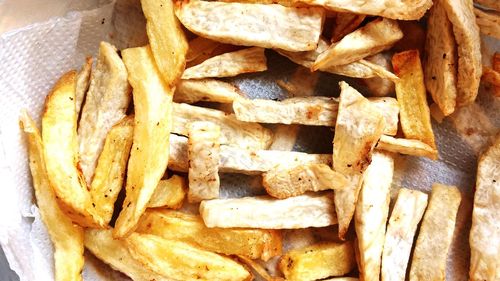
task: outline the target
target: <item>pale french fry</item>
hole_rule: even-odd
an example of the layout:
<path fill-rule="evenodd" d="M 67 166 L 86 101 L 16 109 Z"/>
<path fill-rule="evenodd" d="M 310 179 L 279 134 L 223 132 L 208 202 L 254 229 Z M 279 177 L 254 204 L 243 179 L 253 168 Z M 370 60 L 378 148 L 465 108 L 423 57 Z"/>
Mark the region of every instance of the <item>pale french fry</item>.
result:
<path fill-rule="evenodd" d="M 147 269 L 138 261 L 132 257 L 126 246 L 124 241 L 119 239 L 114 239 L 112 236 L 112 230 L 87 229 L 85 232 L 84 242 L 85 240 L 85 247 L 98 258 L 116 270 L 120 271 L 134 280 L 147 280 L 170 281 L 171 279 L 166 278 Z"/>
<path fill-rule="evenodd" d="M 339 237 L 343 238 L 348 228 L 354 212 L 362 179 L 362 174 L 369 164 L 371 160 L 371 151 L 382 134 L 385 126 L 385 121 L 383 116 L 380 111 L 357 91 L 346 83 L 342 81 L 340 83 L 341 90 L 338 115 L 335 130 L 335 134 L 333 142 L 333 165 L 334 169 L 348 177 L 349 182 L 345 189 L 335 190 L 335 206 L 336 212 L 339 218 Z"/>
<path fill-rule="evenodd" d="M 448 19 L 452 22 L 455 39 L 457 43 L 458 64 L 457 75 L 457 106 L 462 106 L 473 103 L 478 93 L 479 85 L 482 72 L 481 53 L 479 28 L 476 21 L 473 9 L 473 2 L 462 0 L 443 0 L 442 3 L 447 13 Z"/>
<path fill-rule="evenodd" d="M 212 57 L 199 64 L 186 69 L 182 75 L 182 79 L 196 79 L 218 77 L 231 77 L 246 73 L 259 72 L 267 70 L 267 61 L 263 48 L 254 47 L 223 54 Z"/>
<path fill-rule="evenodd" d="M 229 83 L 213 79 L 195 79 L 191 80 L 182 80 L 177 84 L 174 96 L 174 101 L 180 103 L 195 103 L 200 101 L 204 101 L 224 103 L 230 103 L 239 98 L 244 96 L 238 88 Z"/>
<path fill-rule="evenodd" d="M 290 197 L 297 196 L 309 191 L 314 191 L 314 192 L 332 189 L 340 189 L 344 188 L 347 182 L 346 178 L 340 173 L 333 171 L 328 165 L 322 164 L 308 164 L 304 165 L 300 165 L 292 168 L 283 168 L 279 167 L 263 174 L 263 185 L 269 195 L 276 198 L 283 199 Z"/>
<path fill-rule="evenodd" d="M 382 281 L 404 281 L 412 247 L 415 233 L 418 225 L 426 209 L 428 196 L 424 193 L 419 191 L 402 188 L 398 191 L 398 196 L 389 221 L 386 232 L 383 252 L 382 257 Z"/>
<path fill-rule="evenodd" d="M 189 168 L 188 173 L 189 185 L 188 200 L 192 203 L 199 202 L 206 199 L 213 199 L 219 197 L 219 193 L 220 181 L 218 173 L 218 169 L 220 160 L 220 127 L 212 122 L 200 121 L 188 124 L 188 158 Z"/>
<path fill-rule="evenodd" d="M 73 223 L 58 206 L 55 193 L 50 184 L 45 165 L 43 146 L 39 130 L 34 122 L 26 112 L 23 112 L 20 123 L 23 130 L 27 137 L 29 162 L 37 204 L 42 220 L 46 227 L 54 248 L 54 264 L 55 280 L 59 281 L 70 280 L 82 280 L 81 272 L 84 264 L 83 250 L 83 228 Z"/>
<path fill-rule="evenodd" d="M 279 266 L 286 279 L 292 281 L 305 281 L 322 279 L 326 277 L 345 275 L 355 268 L 356 264 L 352 242 L 336 243 L 325 243 L 317 244 L 300 249 L 295 249 L 288 252 L 282 257 Z"/>
<path fill-rule="evenodd" d="M 80 161 L 80 166 L 87 183 L 91 183 L 98 158 L 102 150 L 106 136 L 111 128 L 113 126 L 124 117 L 131 99 L 130 86 L 127 80 L 127 71 L 115 47 L 107 42 L 100 42 L 99 55 L 96 67 L 92 72 L 90 86 L 82 110 L 78 130 Z"/>
<path fill-rule="evenodd" d="M 488 12 L 474 7 L 474 13 L 476 17 L 476 21 L 479 27 L 481 33 L 500 39 L 500 16 L 499 12 L 493 12 L 495 11 Z"/>
<path fill-rule="evenodd" d="M 267 5 L 261 4 L 210 2 L 194 0 L 190 1 L 178 2 L 176 12 L 177 16 L 184 26 L 195 34 L 220 42 L 236 45 L 253 46 L 265 48 L 277 48 L 292 51 L 304 51 L 313 50 L 316 46 L 321 33 L 324 16 L 324 9 L 312 7 L 306 8 L 285 7 L 277 4 Z M 200 22 L 200 18 L 205 19 Z"/>
<path fill-rule="evenodd" d="M 76 92 L 75 97 L 76 111 L 78 117 L 80 115 L 80 111 L 86 94 L 89 88 L 90 83 L 90 79 L 92 68 L 93 58 L 91 57 L 87 57 L 85 63 L 82 67 L 82 68 L 78 73 L 76 79 Z"/>
<path fill-rule="evenodd" d="M 312 70 L 325 69 L 331 66 L 343 65 L 357 61 L 367 56 L 376 54 L 391 47 L 394 43 L 404 36 L 396 21 L 388 19 L 376 19 L 342 38 L 339 42 L 333 44 L 325 51 L 319 55 L 312 66 Z"/>
<path fill-rule="evenodd" d="M 236 119 L 233 115 L 229 115 L 221 111 L 217 110 L 184 104 L 180 104 L 174 103 L 173 108 L 173 119 L 172 132 L 176 134 L 187 136 L 187 127 L 189 123 L 196 121 L 207 121 L 215 123 L 221 127 L 221 144 L 232 144 L 239 147 L 253 149 L 265 149 L 269 147 L 272 141 L 272 133 L 269 129 L 265 128 L 258 124 L 254 124 L 240 121 Z"/>
<path fill-rule="evenodd" d="M 387 97 L 374 97 L 372 98 L 368 98 L 372 105 L 379 109 L 379 111 L 383 116 L 385 121 L 385 125 L 383 133 L 385 135 L 396 135 L 398 130 L 399 116 L 399 106 L 398 102 L 395 98 Z"/>
<path fill-rule="evenodd" d="M 207 250 L 227 255 L 242 255 L 254 259 L 259 259 L 267 260 L 275 256 L 281 255 L 282 248 L 281 243 L 281 236 L 279 232 L 274 230 L 254 229 L 232 229 L 210 228 L 206 227 L 200 216 L 175 211 L 158 209 L 158 210 L 148 210 L 141 219 L 137 228 L 137 232 L 155 235 L 168 239 L 181 241 L 195 245 Z"/>
<path fill-rule="evenodd" d="M 371 163 L 365 172 L 362 186 L 357 203 L 355 215 L 355 228 L 357 236 L 359 252 L 360 276 L 361 280 L 379 280 L 383 247 L 390 200 L 390 190 L 393 178 L 394 168 L 394 161 L 391 155 L 387 153 L 374 152 Z"/>
<path fill-rule="evenodd" d="M 164 82 L 156 66 L 150 47 L 146 46 L 122 50 L 123 59 L 129 73 L 129 81 L 134 89 L 135 124 L 132 149 L 128 165 L 128 170 L 126 186 L 126 195 L 122 209 L 117 220 L 112 234 L 116 237 L 124 237 L 129 235 L 135 228 L 140 217 L 146 209 L 147 205 L 166 169 L 169 157 L 169 139 L 172 122 L 172 102 L 173 90 L 167 87 L 169 83 Z"/>
<path fill-rule="evenodd" d="M 453 32 L 453 27 L 447 16 L 446 11 L 443 6 L 443 1 L 436 1 L 429 13 L 429 17 L 427 21 L 427 34 L 425 47 L 427 56 L 425 63 L 425 84 L 427 89 L 431 94 L 434 101 L 439 107 L 442 113 L 447 116 L 454 112 L 455 108 L 457 95 L 456 52 L 456 44 Z"/>
<path fill-rule="evenodd" d="M 178 209 L 182 206 L 184 198 L 186 197 L 187 184 L 184 178 L 178 175 L 174 175 L 166 180 L 161 180 L 155 190 L 148 204 L 148 208 L 154 208 L 161 207 L 173 209 Z"/>
<path fill-rule="evenodd" d="M 273 135 L 274 135 L 272 143 L 268 150 L 288 151 L 292 151 L 295 144 L 300 127 L 297 125 L 285 125 L 279 124 L 274 128 Z"/>
<path fill-rule="evenodd" d="M 134 123 L 134 117 L 130 116 L 125 118 L 117 124 L 111 128 L 107 136 L 101 153 L 98 160 L 93 180 L 89 190 L 95 207 L 96 212 L 107 224 L 111 220 L 114 209 L 114 205 L 119 193 L 122 188 L 128 160 L 133 139 Z"/>
<path fill-rule="evenodd" d="M 393 55 L 392 62 L 396 74 L 401 79 L 396 82 L 396 94 L 400 109 L 400 121 L 403 132 L 406 138 L 411 139 L 420 140 L 434 149 L 436 149 L 433 130 L 431 124 L 429 107 L 427 101 L 423 75 L 419 54 L 418 50 L 410 50 Z"/>
<path fill-rule="evenodd" d="M 497 224 L 500 220 L 500 207 L 499 203 L 500 193 L 500 159 L 500 137 L 497 137 L 493 144 L 479 159 L 473 210 L 471 231 L 469 237 L 469 241 L 471 249 L 470 273 L 470 280 L 474 281 L 485 280 L 497 280 L 500 275 L 500 231 Z"/>
<path fill-rule="evenodd" d="M 474 0 L 474 4 L 475 3 L 481 4 L 480 5 L 493 10 L 500 11 L 500 4 L 498 1 L 494 0 Z"/>
<path fill-rule="evenodd" d="M 332 225 L 337 223 L 337 218 L 335 214 L 333 203 L 333 199 L 331 195 L 311 195 L 307 194 L 280 200 L 265 196 L 250 197 L 231 199 L 218 199 L 202 201 L 200 205 L 200 213 L 207 228 L 218 227 L 225 228 L 242 227 L 272 229 L 291 229 L 313 227 L 322 227 Z"/>
<path fill-rule="evenodd" d="M 198 279 L 207 280 L 250 280 L 250 274 L 242 265 L 227 257 L 203 250 L 186 243 L 174 240 L 164 239 L 154 235 L 134 233 L 124 240 L 133 258 L 142 264 L 146 268 L 166 278 L 177 280 L 194 280 Z"/>
<path fill-rule="evenodd" d="M 418 140 L 399 138 L 383 135 L 378 142 L 376 147 L 381 150 L 408 155 L 421 156 L 429 158 L 433 160 L 438 160 L 438 153 L 436 149 Z"/>
<path fill-rule="evenodd" d="M 264 266 L 257 262 L 244 256 L 238 255 L 238 258 L 248 266 L 260 275 L 260 277 L 266 281 L 284 281 L 284 278 L 280 277 L 274 277 L 270 275 Z"/>
<path fill-rule="evenodd" d="M 163 78 L 168 88 L 173 88 L 178 81 L 185 67 L 185 57 L 188 50 L 188 43 L 181 26 L 174 12 L 174 4 L 172 0 L 141 0 L 141 4 L 144 15 L 146 19 L 146 30 L 152 53 L 158 69 Z"/>
<path fill-rule="evenodd" d="M 202 37 L 197 37 L 189 41 L 189 46 L 188 50 L 186 54 L 186 62 L 191 62 L 196 60 L 200 58 L 200 57 L 207 58 L 221 43 Z"/>
<path fill-rule="evenodd" d="M 409 281 L 420 280 L 445 280 L 446 262 L 449 248 L 453 238 L 457 213 L 461 200 L 461 194 L 457 187 L 443 185 L 435 183 L 432 188 L 432 192 L 429 200 L 429 204 L 423 218 L 413 255 Z"/>
<path fill-rule="evenodd" d="M 356 30 L 366 17 L 366 15 L 362 15 L 351 13 L 337 13 L 335 17 L 335 24 L 333 28 L 331 42 L 334 43 L 342 39 L 346 35 Z"/>

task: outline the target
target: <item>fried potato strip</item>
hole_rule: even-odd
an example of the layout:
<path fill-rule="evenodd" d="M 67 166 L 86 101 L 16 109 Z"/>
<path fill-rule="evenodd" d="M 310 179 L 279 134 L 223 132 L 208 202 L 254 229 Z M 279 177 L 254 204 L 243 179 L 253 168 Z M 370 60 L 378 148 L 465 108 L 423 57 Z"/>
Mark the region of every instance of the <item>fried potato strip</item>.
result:
<path fill-rule="evenodd" d="M 378 149 L 401 154 L 426 157 L 433 160 L 438 160 L 438 153 L 436 149 L 418 140 L 399 138 L 395 138 L 390 136 L 382 135 L 376 147 Z"/>
<path fill-rule="evenodd" d="M 333 28 L 331 42 L 334 43 L 342 39 L 346 35 L 356 30 L 366 17 L 366 15 L 362 15 L 351 13 L 337 13 L 335 17 L 335 24 Z"/>
<path fill-rule="evenodd" d="M 76 79 L 76 92 L 75 96 L 76 111 L 78 117 L 86 94 L 89 88 L 93 61 L 93 57 L 87 57 L 85 62 L 81 69 L 78 73 Z"/>
<path fill-rule="evenodd" d="M 178 103 L 195 103 L 200 101 L 204 101 L 224 103 L 230 103 L 239 98 L 245 95 L 236 87 L 229 83 L 213 79 L 194 79 L 192 80 L 182 80 L 177 84 L 174 96 L 174 101 Z"/>
<path fill-rule="evenodd" d="M 184 178 L 178 175 L 174 175 L 166 180 L 161 180 L 155 190 L 148 204 L 148 207 L 151 208 L 163 207 L 173 209 L 178 209 L 182 207 L 183 201 L 186 196 L 187 184 Z"/>
<path fill-rule="evenodd" d="M 489 67 L 483 66 L 483 71 L 482 78 L 481 78 L 484 82 L 488 83 L 493 87 L 492 91 L 495 96 L 500 97 L 500 72 Z"/>
<path fill-rule="evenodd" d="M 476 17 L 476 21 L 479 27 L 481 33 L 500 39 L 500 12 L 488 12 L 474 7 L 474 13 Z"/>
<path fill-rule="evenodd" d="M 500 3 L 496 0 L 474 0 L 474 3 L 480 4 L 482 6 L 493 10 L 500 11 Z"/>
<path fill-rule="evenodd" d="M 201 58 L 204 58 L 203 61 L 210 56 L 215 49 L 221 45 L 221 43 L 202 37 L 197 37 L 189 41 L 189 45 L 188 50 L 186 54 L 186 61 L 191 62 L 195 61 Z"/>

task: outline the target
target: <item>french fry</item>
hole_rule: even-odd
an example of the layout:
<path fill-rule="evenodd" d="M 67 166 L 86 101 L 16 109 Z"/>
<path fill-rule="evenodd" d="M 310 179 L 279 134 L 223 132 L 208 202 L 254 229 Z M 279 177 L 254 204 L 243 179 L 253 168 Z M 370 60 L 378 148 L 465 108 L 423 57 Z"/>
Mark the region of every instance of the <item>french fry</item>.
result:
<path fill-rule="evenodd" d="M 91 183 L 98 158 L 103 148 L 106 136 L 111 128 L 119 121 L 124 118 L 131 99 L 130 86 L 127 81 L 127 71 L 115 47 L 107 42 L 101 42 L 99 49 L 99 56 L 96 67 L 92 72 L 90 86 L 82 110 L 78 130 L 80 161 L 80 166 L 87 183 Z"/>
<path fill-rule="evenodd" d="M 354 277 L 338 277 L 334 278 L 325 279 L 322 281 L 359 281 L 359 279 Z"/>
<path fill-rule="evenodd" d="M 342 39 L 346 35 L 356 30 L 366 17 L 366 15 L 362 15 L 351 13 L 337 13 L 335 17 L 335 23 L 333 28 L 331 42 L 334 43 Z"/>
<path fill-rule="evenodd" d="M 303 194 L 309 191 L 314 191 L 314 192 L 332 189 L 340 189 L 344 188 L 347 181 L 345 177 L 341 174 L 332 170 L 328 165 L 322 164 L 307 164 L 305 165 L 301 165 L 291 168 L 277 168 L 269 171 L 263 174 L 263 185 L 269 195 L 276 198 L 283 199 Z"/>
<path fill-rule="evenodd" d="M 280 277 L 274 277 L 270 275 L 264 266 L 257 262 L 244 256 L 238 255 L 238 259 L 239 259 L 256 272 L 263 280 L 268 281 L 284 281 L 284 278 Z"/>
<path fill-rule="evenodd" d="M 425 47 L 427 56 L 425 63 L 425 84 L 427 89 L 431 94 L 434 101 L 439 107 L 442 113 L 447 116 L 454 112 L 456 103 L 457 94 L 456 51 L 456 44 L 453 32 L 453 28 L 451 23 L 448 19 L 446 12 L 441 1 L 436 1 L 429 13 L 429 17 L 427 23 L 428 28 Z"/>
<path fill-rule="evenodd" d="M 188 158 L 189 168 L 188 173 L 189 185 L 188 200 L 192 203 L 199 202 L 206 199 L 213 199 L 219 197 L 219 193 L 220 181 L 218 173 L 218 169 L 220 160 L 220 127 L 214 123 L 203 121 L 197 121 L 188 125 Z"/>
<path fill-rule="evenodd" d="M 458 65 L 457 74 L 457 106 L 463 106 L 473 103 L 478 93 L 479 85 L 482 72 L 481 53 L 479 28 L 476 22 L 473 7 L 473 2 L 469 1 L 443 0 L 442 3 L 448 18 L 452 24 L 456 42 L 457 42 Z"/>
<path fill-rule="evenodd" d="M 379 280 L 383 247 L 390 200 L 390 190 L 393 178 L 394 168 L 394 161 L 391 155 L 387 153 L 374 152 L 372 158 L 372 162 L 365 172 L 362 186 L 357 203 L 355 215 L 355 228 L 357 236 L 359 252 L 360 276 L 361 280 Z"/>
<path fill-rule="evenodd" d="M 200 205 L 200 213 L 206 226 L 211 228 L 214 227 L 229 228 L 240 227 L 269 229 L 291 229 L 313 227 L 322 227 L 332 225 L 337 223 L 337 218 L 335 214 L 333 203 L 333 199 L 331 195 L 311 195 L 307 194 L 280 200 L 265 196 L 250 197 L 230 199 L 218 199 L 202 201 Z"/>
<path fill-rule="evenodd" d="M 493 12 L 495 11 L 488 12 L 474 7 L 474 13 L 476 17 L 476 21 L 479 27 L 481 33 L 500 39 L 500 16 L 499 12 Z"/>
<path fill-rule="evenodd" d="M 219 77 L 231 77 L 246 73 L 259 72 L 267 70 L 267 61 L 263 48 L 253 47 L 224 54 L 212 57 L 199 64 L 186 69 L 182 75 L 182 79 L 197 79 Z"/>
<path fill-rule="evenodd" d="M 313 7 L 304 8 L 286 7 L 275 4 L 271 5 L 261 4 L 237 3 L 211 2 L 192 0 L 177 3 L 176 15 L 185 27 L 196 34 L 219 42 L 237 45 L 284 49 L 290 51 L 306 51 L 315 49 L 322 30 L 322 25 L 324 18 L 324 9 Z M 201 22 L 199 18 L 205 18 Z"/>
<path fill-rule="evenodd" d="M 86 94 L 89 88 L 90 82 L 90 78 L 92 69 L 93 57 L 87 57 L 85 63 L 80 70 L 77 75 L 76 80 L 75 100 L 76 108 L 76 112 L 79 117 L 80 111 Z"/>
<path fill-rule="evenodd" d="M 423 218 L 413 255 L 409 280 L 445 280 L 445 271 L 448 252 L 453 236 L 457 212 L 461 201 L 461 194 L 457 187 L 443 185 L 435 183 L 432 188 L 432 192 L 429 200 L 429 204 Z"/>
<path fill-rule="evenodd" d="M 188 50 L 186 54 L 186 62 L 191 62 L 197 60 L 201 57 L 203 57 L 202 61 L 211 56 L 211 54 L 221 43 L 202 37 L 197 37 L 189 41 L 189 45 Z"/>
<path fill-rule="evenodd" d="M 269 150 L 288 151 L 292 151 L 293 148 L 296 142 L 297 137 L 300 127 L 297 125 L 285 125 L 279 124 L 274 128 L 273 135 L 274 135 L 273 142 L 269 148 Z"/>
<path fill-rule="evenodd" d="M 398 191 L 398 196 L 389 221 L 386 232 L 383 252 L 382 257 L 382 281 L 404 281 L 405 279 L 407 265 L 409 260 L 415 233 L 418 225 L 425 211 L 428 195 L 419 191 L 402 188 Z"/>
<path fill-rule="evenodd" d="M 59 281 L 68 280 L 82 280 L 81 273 L 84 263 L 83 250 L 83 229 L 79 226 L 73 223 L 58 206 L 55 193 L 50 184 L 45 165 L 43 146 L 39 130 L 34 122 L 26 112 L 23 112 L 20 123 L 23 130 L 27 137 L 28 145 L 29 164 L 31 172 L 37 203 L 42 220 L 46 227 L 54 247 L 54 264 L 55 280 Z"/>
<path fill-rule="evenodd" d="M 312 70 L 325 69 L 331 66 L 343 65 L 357 61 L 367 56 L 376 54 L 391 47 L 394 43 L 404 36 L 396 21 L 388 19 L 376 19 L 342 38 L 339 42 L 333 44 L 325 51 L 319 55 L 312 66 Z"/>
<path fill-rule="evenodd" d="M 408 139 L 391 137 L 391 136 L 382 135 L 376 147 L 378 149 L 401 154 L 426 157 L 433 160 L 438 160 L 438 153 L 436 149 L 422 142 L 423 141 Z"/>
<path fill-rule="evenodd" d="M 173 88 L 178 81 L 185 67 L 185 59 L 188 48 L 188 43 L 181 26 L 174 12 L 174 4 L 172 0 L 141 0 L 141 4 L 144 15 L 146 19 L 146 30 L 152 53 L 158 69 L 162 77 L 168 88 Z"/>
<path fill-rule="evenodd" d="M 112 230 L 87 229 L 85 232 L 85 247 L 98 258 L 116 270 L 120 271 L 134 280 L 149 280 L 168 281 L 172 280 L 162 276 L 146 269 L 141 263 L 132 257 L 126 246 L 124 241 L 119 239 L 114 239 L 112 236 Z"/>
<path fill-rule="evenodd" d="M 410 50 L 393 55 L 392 62 L 396 74 L 401 79 L 396 82 L 396 94 L 400 109 L 400 121 L 403 132 L 406 138 L 411 139 L 419 140 L 436 150 L 433 130 L 431 124 L 429 107 L 427 101 L 423 75 L 419 54 L 418 50 Z"/>
<path fill-rule="evenodd" d="M 126 195 L 122 209 L 117 220 L 112 234 L 116 237 L 126 237 L 134 230 L 140 217 L 146 209 L 147 205 L 166 169 L 169 157 L 169 139 L 172 122 L 172 102 L 173 90 L 167 87 L 168 83 L 163 80 L 156 66 L 150 47 L 146 46 L 122 50 L 122 57 L 129 73 L 128 79 L 134 89 L 135 124 L 132 149 L 128 165 L 128 170 L 126 186 Z"/>
<path fill-rule="evenodd" d="M 325 243 L 317 244 L 300 249 L 295 249 L 290 251 L 283 256 L 280 262 L 279 266 L 286 279 L 292 281 L 305 281 L 322 279 L 326 277 L 337 276 L 342 276 L 354 269 L 356 265 L 353 246 L 353 242 L 335 243 Z"/>
<path fill-rule="evenodd" d="M 267 260 L 273 257 L 281 255 L 282 248 L 281 241 L 281 236 L 279 232 L 274 230 L 254 229 L 233 229 L 207 228 L 199 216 L 175 211 L 158 209 L 158 210 L 148 210 L 141 219 L 137 231 L 141 233 L 156 235 L 166 239 L 181 241 L 192 244 L 204 249 L 218 253 L 228 255 L 241 255 L 253 259 L 259 259 Z"/>
<path fill-rule="evenodd" d="M 499 165 L 500 153 L 500 137 L 497 137 L 493 144 L 479 159 L 473 210 L 471 231 L 469 237 L 469 241 L 471 249 L 470 274 L 470 280 L 474 281 L 483 280 L 497 280 L 500 273 L 500 253 L 500 231 L 497 224 L 500 220 L 500 208 L 499 204 L 500 192 Z"/>
<path fill-rule="evenodd" d="M 148 208 L 156 208 L 161 207 L 173 209 L 178 209 L 182 207 L 183 201 L 186 196 L 187 184 L 184 178 L 178 175 L 174 175 L 166 180 L 161 180 L 159 183 L 148 204 Z"/>
<path fill-rule="evenodd" d="M 483 66 L 482 80 L 489 84 L 493 87 L 492 91 L 495 96 L 500 97 L 500 72 L 486 66 Z"/>
<path fill-rule="evenodd" d="M 398 80 L 397 76 L 392 73 L 391 54 L 383 52 L 385 53 L 379 53 L 372 56 L 366 57 L 365 60 L 372 63 L 377 65 L 381 68 L 385 70 L 386 72 L 390 73 L 395 77 L 386 77 L 382 76 L 365 79 L 363 80 L 367 87 L 371 95 L 381 97 L 388 96 L 395 93 L 395 86 L 394 81 Z M 393 78 L 396 77 L 396 79 Z"/>
<path fill-rule="evenodd" d="M 207 280 L 251 280 L 251 275 L 242 265 L 227 257 L 203 250 L 186 243 L 174 240 L 164 239 L 157 236 L 146 234 L 132 233 L 125 241 L 127 247 L 134 258 L 142 264 L 146 268 L 166 278 L 177 280 L 194 280 L 198 279 Z"/>
<path fill-rule="evenodd" d="M 474 0 L 474 3 L 477 3 L 484 7 L 488 8 L 493 10 L 500 11 L 500 3 L 495 0 Z"/>
<path fill-rule="evenodd" d="M 194 79 L 192 80 L 182 80 L 177 84 L 174 96 L 174 101 L 178 103 L 195 103 L 200 101 L 204 101 L 224 103 L 230 103 L 239 98 L 244 96 L 242 92 L 236 87 L 229 83 L 213 79 Z"/>

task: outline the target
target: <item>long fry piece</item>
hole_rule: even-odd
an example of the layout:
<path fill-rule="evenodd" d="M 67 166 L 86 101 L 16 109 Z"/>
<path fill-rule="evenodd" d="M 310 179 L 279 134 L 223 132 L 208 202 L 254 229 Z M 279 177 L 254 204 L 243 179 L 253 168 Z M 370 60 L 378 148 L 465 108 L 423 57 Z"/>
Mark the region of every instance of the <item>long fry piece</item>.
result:
<path fill-rule="evenodd" d="M 433 160 L 437 160 L 438 157 L 437 150 L 428 145 L 423 142 L 418 140 L 399 138 L 395 138 L 390 136 L 382 135 L 376 147 L 381 150 L 408 155 L 419 156 L 427 157 Z"/>

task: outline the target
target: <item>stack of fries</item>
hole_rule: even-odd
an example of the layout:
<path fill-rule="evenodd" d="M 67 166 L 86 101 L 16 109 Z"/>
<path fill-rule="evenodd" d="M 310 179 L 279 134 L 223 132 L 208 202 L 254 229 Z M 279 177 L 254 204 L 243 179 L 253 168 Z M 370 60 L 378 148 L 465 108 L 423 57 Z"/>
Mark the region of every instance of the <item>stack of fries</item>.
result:
<path fill-rule="evenodd" d="M 495 35 L 499 28 L 488 24 L 498 19 L 498 2 L 480 1 L 491 12 L 474 8 L 472 1 L 438 0 L 399 1 L 285 0 L 198 1 L 141 0 L 150 45 L 117 51 L 110 43 L 102 42 L 94 65 L 90 57 L 79 72 L 70 71 L 61 77 L 46 99 L 41 132 L 26 111 L 22 114 L 21 125 L 28 139 L 29 160 L 38 207 L 54 244 L 55 280 L 81 280 L 84 247 L 107 264 L 135 280 L 251 280 L 256 277 L 269 280 L 445 280 L 446 261 L 462 196 L 456 187 L 435 183 L 430 194 L 401 187 L 391 213 L 389 208 L 396 153 L 437 159 L 439 154 L 433 133 L 427 91 L 445 117 L 476 99 L 482 72 L 479 30 Z M 500 280 L 500 138 L 480 157 L 470 239 L 471 253 L 470 280 Z M 267 71 L 266 49 L 271 49 L 311 72 L 321 71 L 364 80 L 373 93 L 363 93 L 341 80 L 339 98 L 311 96 L 303 89 L 287 100 L 248 99 L 237 87 L 220 78 Z M 331 154 L 313 154 L 291 151 L 297 135 L 297 125 L 330 127 L 335 130 Z M 267 196 L 219 199 L 220 173 L 238 173 L 258 177 Z M 306 229 L 321 239 L 303 246 L 288 246 L 283 238 L 289 229 Z M 500 57 L 496 55 L 492 66 L 484 67 L 484 79 L 500 90 Z M 403 43 L 413 36 L 426 36 L 424 48 Z M 231 105 L 224 111 L 200 106 L 199 102 Z M 417 22 L 427 13 L 427 31 Z M 334 24 L 332 30 L 324 30 L 325 20 Z"/>

